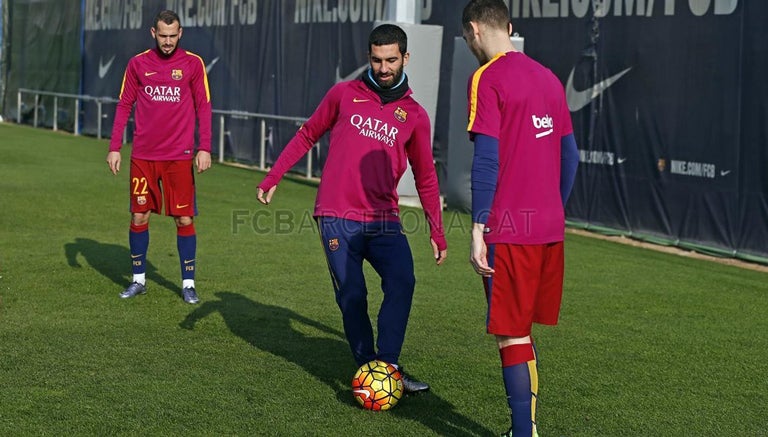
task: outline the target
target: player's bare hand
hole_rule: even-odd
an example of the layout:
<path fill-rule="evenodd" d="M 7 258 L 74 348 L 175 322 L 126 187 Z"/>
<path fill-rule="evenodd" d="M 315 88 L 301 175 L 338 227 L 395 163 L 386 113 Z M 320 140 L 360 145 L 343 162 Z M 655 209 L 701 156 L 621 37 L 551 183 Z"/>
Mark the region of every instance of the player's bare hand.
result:
<path fill-rule="evenodd" d="M 120 171 L 121 156 L 120 152 L 114 151 L 110 151 L 107 156 L 106 160 L 109 166 L 111 172 L 115 175 Z"/>
<path fill-rule="evenodd" d="M 197 173 L 201 173 L 205 171 L 211 167 L 211 153 L 202 150 L 197 152 L 195 159 L 195 164 L 197 168 Z"/>
<path fill-rule="evenodd" d="M 447 249 L 440 250 L 439 251 L 438 246 L 434 240 L 430 238 L 430 242 L 433 250 L 433 254 L 437 265 L 441 265 L 444 261 L 447 256 Z"/>
<path fill-rule="evenodd" d="M 268 190 L 265 196 L 265 192 L 261 187 L 257 188 L 257 198 L 260 203 L 267 205 L 270 203 L 276 189 L 277 189 L 277 184 Z"/>
<path fill-rule="evenodd" d="M 488 265 L 487 258 L 487 246 L 483 237 L 483 232 L 484 226 L 480 224 L 473 224 L 470 251 L 470 263 L 477 274 L 486 277 L 492 276 L 495 271 Z"/>

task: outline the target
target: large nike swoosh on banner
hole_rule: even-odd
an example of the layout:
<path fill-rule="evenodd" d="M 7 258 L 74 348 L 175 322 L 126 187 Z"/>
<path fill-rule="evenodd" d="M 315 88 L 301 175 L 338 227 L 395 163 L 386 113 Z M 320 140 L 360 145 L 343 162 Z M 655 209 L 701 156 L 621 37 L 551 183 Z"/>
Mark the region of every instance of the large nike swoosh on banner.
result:
<path fill-rule="evenodd" d="M 100 57 L 99 61 L 98 74 L 99 78 L 104 78 L 108 72 L 115 58 L 114 54 L 106 64 L 103 63 L 103 59 Z"/>
<path fill-rule="evenodd" d="M 209 74 L 213 66 L 219 61 L 219 57 L 215 57 L 205 68 L 206 72 L 206 74 Z"/>
<path fill-rule="evenodd" d="M 584 90 L 578 91 L 573 86 L 574 67 L 571 71 L 566 84 L 566 96 L 569 109 L 572 112 L 576 112 L 584 107 L 601 94 L 618 80 L 625 74 L 631 70 L 631 67 L 624 70 L 608 78 L 601 81 L 590 88 Z"/>
<path fill-rule="evenodd" d="M 344 81 L 348 81 L 356 78 L 364 71 L 369 67 L 369 64 L 365 64 L 356 69 L 352 73 L 345 77 L 340 77 L 340 69 L 337 65 L 335 83 L 343 82 Z"/>

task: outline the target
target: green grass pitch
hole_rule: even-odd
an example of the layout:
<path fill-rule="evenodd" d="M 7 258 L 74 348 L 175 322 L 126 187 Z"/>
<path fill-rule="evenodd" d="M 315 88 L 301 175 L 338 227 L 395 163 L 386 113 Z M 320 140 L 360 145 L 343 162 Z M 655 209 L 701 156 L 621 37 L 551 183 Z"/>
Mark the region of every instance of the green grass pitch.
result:
<path fill-rule="evenodd" d="M 406 210 L 409 237 L 416 263 L 417 288 L 402 358 L 408 372 L 432 384 L 431 393 L 404 398 L 394 410 L 379 414 L 360 409 L 348 389 L 355 368 L 343 334 L 318 236 L 309 217 L 316 188 L 310 184 L 285 180 L 268 209 L 255 202 L 255 186 L 263 174 L 219 164 L 198 177 L 198 306 L 186 305 L 179 296 L 180 279 L 173 223 L 167 216 L 152 217 L 147 295 L 124 301 L 117 296 L 131 278 L 128 247 L 128 148 L 124 149 L 123 172 L 112 177 L 105 161 L 107 141 L 0 123 L 0 435 L 203 435 L 444 436 L 492 435 L 508 428 L 508 416 L 494 341 L 484 331 L 485 304 L 481 284 L 468 265 L 468 216 L 445 212 L 450 254 L 444 266 L 434 267 L 420 211 Z M 560 326 L 534 329 L 540 359 L 539 428 L 541 436 L 633 436 L 768 435 L 768 274 L 568 234 L 567 239 L 565 292 Z M 376 276 L 368 269 L 371 310 L 376 311 L 381 295 Z"/>

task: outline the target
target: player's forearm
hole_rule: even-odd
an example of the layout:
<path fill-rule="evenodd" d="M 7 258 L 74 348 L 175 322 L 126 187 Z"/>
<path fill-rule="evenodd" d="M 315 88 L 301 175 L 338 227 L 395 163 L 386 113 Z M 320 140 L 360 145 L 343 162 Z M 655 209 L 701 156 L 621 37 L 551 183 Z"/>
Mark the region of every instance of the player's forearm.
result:
<path fill-rule="evenodd" d="M 430 235 L 437 245 L 439 250 L 446 250 L 446 245 L 442 220 L 442 207 L 439 186 L 434 166 L 430 155 L 423 154 L 418 157 L 410 160 L 418 195 L 423 208 L 430 228 Z"/>
<path fill-rule="evenodd" d="M 576 172 L 579 160 L 577 147 L 573 133 L 561 138 L 561 171 L 560 190 L 563 207 L 566 204 L 571 192 L 575 180 Z"/>
<path fill-rule="evenodd" d="M 447 246 L 445 239 L 442 218 L 442 206 L 440 198 L 439 186 L 433 165 L 427 168 L 423 167 L 417 167 L 412 164 L 412 168 L 416 185 L 417 193 L 430 229 L 430 236 L 438 246 L 438 250 L 444 250 Z"/>
<path fill-rule="evenodd" d="M 197 113 L 198 115 L 199 143 L 198 149 L 202 151 L 211 152 L 212 148 L 212 114 L 211 105 L 207 104 L 200 108 Z"/>
<path fill-rule="evenodd" d="M 440 198 L 440 190 L 432 154 L 432 146 L 430 138 L 431 128 L 426 113 L 422 112 L 417 125 L 414 129 L 412 137 L 406 145 L 406 151 L 413 174 L 417 192 L 430 228 L 430 235 L 437 245 L 439 250 L 447 249 L 442 220 L 442 206 Z"/>
<path fill-rule="evenodd" d="M 473 237 L 478 237 L 482 238 L 484 234 L 485 228 L 485 223 L 481 223 L 473 222 L 472 224 L 471 233 Z"/>
<path fill-rule="evenodd" d="M 479 134 L 475 136 L 474 145 L 474 153 L 471 174 L 472 210 L 472 218 L 474 223 L 486 223 L 491 209 L 496 189 L 498 174 L 498 141 L 496 138 Z"/>
<path fill-rule="evenodd" d="M 314 141 L 303 134 L 302 129 L 292 138 L 281 153 L 271 169 L 258 187 L 266 191 L 278 184 L 284 175 L 314 146 Z"/>
<path fill-rule="evenodd" d="M 122 144 L 122 140 L 125 129 L 132 110 L 137 98 L 138 81 L 133 69 L 133 62 L 129 62 L 124 73 L 123 79 L 119 96 L 119 100 L 116 106 L 115 115 L 110 142 L 110 151 L 120 151 Z"/>
<path fill-rule="evenodd" d="M 430 230 L 430 237 L 438 244 L 438 249 L 443 250 L 446 248 L 442 218 L 442 206 L 440 201 L 439 190 L 436 177 L 427 182 L 421 184 L 417 182 L 417 192 L 425 214 Z"/>
<path fill-rule="evenodd" d="M 120 101 L 117 105 L 111 133 L 109 151 L 121 151 L 123 134 L 133 105 L 132 103 L 128 104 L 127 102 Z"/>
<path fill-rule="evenodd" d="M 425 216 L 428 222 L 430 230 L 430 238 L 435 241 L 439 250 L 445 250 L 447 246 L 442 220 L 442 216 L 441 209 L 439 205 L 439 198 L 438 201 L 438 207 L 427 209 L 425 206 Z"/>
<path fill-rule="evenodd" d="M 210 152 L 212 144 L 212 105 L 210 97 L 210 91 L 205 78 L 205 67 L 201 58 L 200 63 L 200 70 L 196 78 L 191 82 L 191 86 L 194 93 L 193 96 L 195 107 L 199 137 L 198 149 L 204 151 Z"/>

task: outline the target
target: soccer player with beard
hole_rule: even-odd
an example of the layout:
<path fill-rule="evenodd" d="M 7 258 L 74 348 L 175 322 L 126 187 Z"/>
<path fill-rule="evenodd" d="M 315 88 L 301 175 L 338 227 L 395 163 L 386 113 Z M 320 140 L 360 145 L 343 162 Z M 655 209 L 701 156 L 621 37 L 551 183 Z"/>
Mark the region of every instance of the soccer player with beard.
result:
<path fill-rule="evenodd" d="M 146 293 L 146 256 L 149 244 L 149 220 L 152 212 L 159 213 L 165 208 L 165 214 L 174 218 L 177 230 L 177 241 L 182 281 L 182 296 L 185 302 L 195 305 L 199 300 L 195 289 L 196 247 L 196 232 L 192 218 L 197 214 L 193 162 L 199 174 L 211 166 L 211 111 L 210 93 L 204 63 L 200 57 L 179 47 L 182 30 L 178 14 L 165 9 L 155 17 L 151 34 L 157 46 L 133 57 L 128 63 L 123 80 L 113 126 L 107 162 L 113 174 L 119 173 L 121 161 L 121 138 L 131 111 L 135 103 L 135 126 L 130 167 L 130 211 L 132 215 L 129 234 L 129 242 L 133 274 L 132 283 L 119 295 L 123 299 Z M 199 145 L 195 155 L 195 121 L 199 128 Z"/>
<path fill-rule="evenodd" d="M 369 36 L 369 69 L 358 79 L 337 84 L 328 91 L 316 110 L 286 146 L 270 171 L 258 186 L 258 201 L 269 205 L 281 178 L 326 132 L 330 131 L 330 145 L 316 199 L 314 210 L 346 336 L 357 366 L 378 359 L 397 366 L 406 331 L 415 285 L 413 258 L 399 219 L 397 185 L 410 161 L 418 193 L 430 230 L 430 242 L 437 266 L 446 259 L 447 249 L 442 223 L 438 184 L 432 157 L 430 122 L 426 112 L 414 99 L 403 70 L 409 59 L 406 34 L 399 26 L 384 24 L 374 29 Z M 377 338 L 375 346 L 371 321 L 368 315 L 367 291 L 363 270 L 363 260 L 368 261 L 381 278 L 383 301 L 377 317 Z M 406 393 L 426 391 L 430 386 L 405 374 L 400 367 Z"/>
<path fill-rule="evenodd" d="M 563 245 L 565 225 L 564 208 L 573 184 L 578 163 L 578 153 L 562 84 L 552 72 L 514 48 L 510 40 L 511 28 L 508 8 L 502 0 L 471 0 L 463 10 L 462 23 L 464 40 L 481 65 L 470 78 L 468 84 L 468 131 L 474 143 L 474 155 L 471 174 L 473 227 L 471 234 L 470 261 L 478 275 L 482 275 L 488 304 L 487 332 L 495 335 L 501 358 L 502 374 L 513 424 L 505 435 L 537 436 L 535 417 L 538 388 L 537 356 L 531 336 L 532 323 L 557 325 L 562 295 L 564 263 Z"/>

